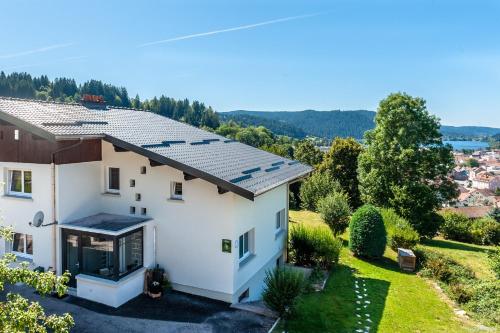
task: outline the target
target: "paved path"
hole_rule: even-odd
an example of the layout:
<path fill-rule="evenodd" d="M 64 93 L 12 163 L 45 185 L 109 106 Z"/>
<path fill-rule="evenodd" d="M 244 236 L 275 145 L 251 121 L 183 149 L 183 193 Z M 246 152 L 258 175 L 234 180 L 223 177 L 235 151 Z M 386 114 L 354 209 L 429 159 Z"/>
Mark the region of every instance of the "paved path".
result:
<path fill-rule="evenodd" d="M 42 297 L 34 293 L 33 290 L 24 286 L 9 286 L 5 290 L 18 293 L 31 300 L 38 301 L 44 308 L 47 314 L 58 314 L 69 312 L 73 317 L 75 321 L 75 325 L 71 332 L 78 333 L 110 333 L 163 332 L 167 333 L 174 332 L 178 333 L 187 332 L 256 332 L 267 332 L 272 322 L 269 318 L 265 318 L 248 312 L 231 310 L 218 312 L 209 316 L 202 322 L 197 323 L 146 319 L 112 315 L 100 313 L 78 305 L 51 297 Z"/>

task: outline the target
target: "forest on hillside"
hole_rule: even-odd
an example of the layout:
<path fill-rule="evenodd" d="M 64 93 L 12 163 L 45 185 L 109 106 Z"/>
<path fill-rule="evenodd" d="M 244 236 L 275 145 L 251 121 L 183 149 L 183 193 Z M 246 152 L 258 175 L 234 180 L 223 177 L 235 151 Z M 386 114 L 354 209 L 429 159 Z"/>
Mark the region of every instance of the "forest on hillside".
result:
<path fill-rule="evenodd" d="M 304 111 L 254 111 L 238 110 L 220 114 L 223 120 L 232 120 L 245 125 L 251 125 L 255 126 L 262 125 L 268 128 L 275 133 L 287 135 L 299 138 L 306 136 L 312 136 L 321 138 L 332 139 L 336 137 L 353 137 L 357 139 L 362 139 L 364 135 L 365 131 L 373 129 L 375 125 L 374 120 L 376 112 L 364 110 L 340 111 L 341 110 L 327 111 L 306 110 Z M 486 141 L 490 137 L 500 132 L 499 128 L 484 127 L 476 126 L 450 126 L 442 125 L 441 130 L 444 140 L 481 140 Z"/>
<path fill-rule="evenodd" d="M 218 128 L 222 122 L 233 122 L 242 128 L 250 127 L 254 128 L 263 127 L 278 136 L 285 136 L 296 139 L 302 139 L 308 136 L 329 140 L 335 137 L 353 137 L 357 139 L 362 139 L 366 131 L 374 127 L 375 112 L 365 110 L 343 111 L 338 110 L 330 111 L 321 111 L 309 110 L 292 112 L 286 111 L 247 111 L 243 110 L 220 113 L 215 112 L 212 108 L 199 101 L 179 100 L 163 95 L 149 99 L 140 100 L 140 96 L 130 97 L 126 88 L 117 86 L 93 79 L 79 84 L 72 78 L 56 78 L 52 81 L 45 75 L 33 76 L 28 73 L 15 73 L 6 74 L 2 71 L 0 75 L 0 96 L 35 99 L 47 101 L 68 102 L 79 102 L 83 94 L 101 95 L 108 105 L 119 107 L 142 109 L 196 126 L 214 130 Z M 456 127 L 450 126 L 441 126 L 441 132 L 445 140 L 487 140 L 492 136 L 500 132 L 498 128 L 467 126 Z"/>
<path fill-rule="evenodd" d="M 126 88 L 104 83 L 98 80 L 90 80 L 78 85 L 73 78 L 56 78 L 52 81 L 45 75 L 36 77 L 26 73 L 12 73 L 7 75 L 2 71 L 0 75 L 0 96 L 34 99 L 46 101 L 67 102 L 79 102 L 82 95 L 87 94 L 103 96 L 107 104 L 113 106 L 147 110 L 174 119 L 183 121 L 197 127 L 217 128 L 220 124 L 218 115 L 212 108 L 198 101 L 191 102 L 187 99 L 179 100 L 162 95 L 151 99 L 141 100 L 138 95 L 130 99 Z"/>

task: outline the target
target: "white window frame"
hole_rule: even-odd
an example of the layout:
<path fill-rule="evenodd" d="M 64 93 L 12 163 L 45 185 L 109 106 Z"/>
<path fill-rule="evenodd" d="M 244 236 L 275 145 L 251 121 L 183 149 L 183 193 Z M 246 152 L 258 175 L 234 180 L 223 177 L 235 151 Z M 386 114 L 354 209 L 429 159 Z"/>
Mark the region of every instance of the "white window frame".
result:
<path fill-rule="evenodd" d="M 285 228 L 286 224 L 286 209 L 282 209 L 275 214 L 275 233 L 276 235 L 279 234 L 287 228 Z M 278 224 L 279 222 L 279 226 Z"/>
<path fill-rule="evenodd" d="M 111 193 L 118 194 L 120 193 L 121 183 L 120 179 L 121 177 L 121 171 L 119 167 L 111 166 L 107 166 L 106 168 L 105 183 L 106 181 L 105 188 L 107 193 Z M 111 169 L 118 169 L 119 175 L 118 174 L 119 180 L 118 189 L 111 189 L 110 186 L 111 179 L 110 174 Z"/>
<path fill-rule="evenodd" d="M 184 190 L 183 183 L 181 182 L 172 181 L 170 187 L 170 199 L 175 200 L 183 200 L 183 194 Z M 181 190 L 182 194 L 178 195 L 179 194 L 175 194 L 175 190 L 176 184 L 180 184 L 181 186 Z"/>
<path fill-rule="evenodd" d="M 27 251 L 27 236 L 31 236 L 32 248 L 32 252 L 34 252 L 33 249 L 33 243 L 34 243 L 33 239 L 33 235 L 18 232 L 13 233 L 23 235 L 23 242 L 24 242 L 23 246 L 24 252 L 13 251 L 15 250 L 13 248 L 14 244 L 14 240 L 13 238 L 10 242 L 9 240 L 9 250 L 10 248 L 12 254 L 17 255 L 15 256 L 25 258 L 27 259 L 31 259 L 33 258 L 33 254 L 28 254 Z M 12 236 L 15 237 L 14 235 Z"/>
<path fill-rule="evenodd" d="M 238 237 L 238 254 L 239 262 L 243 261 L 249 257 L 254 254 L 255 234 L 254 229 L 252 229 L 242 234 Z M 240 249 L 245 248 L 246 244 L 247 250 L 243 252 L 243 256 L 240 256 Z M 246 242 L 245 241 L 245 235 L 247 235 Z"/>
<path fill-rule="evenodd" d="M 7 194 L 9 195 L 25 197 L 30 198 L 32 197 L 33 187 L 33 173 L 31 170 L 13 169 L 9 169 L 7 172 L 8 181 L 7 182 Z M 12 186 L 12 181 L 13 173 L 16 172 L 21 172 L 21 185 L 22 189 L 21 192 L 11 190 Z M 25 190 L 25 173 L 27 172 L 31 173 L 31 193 L 26 193 Z"/>

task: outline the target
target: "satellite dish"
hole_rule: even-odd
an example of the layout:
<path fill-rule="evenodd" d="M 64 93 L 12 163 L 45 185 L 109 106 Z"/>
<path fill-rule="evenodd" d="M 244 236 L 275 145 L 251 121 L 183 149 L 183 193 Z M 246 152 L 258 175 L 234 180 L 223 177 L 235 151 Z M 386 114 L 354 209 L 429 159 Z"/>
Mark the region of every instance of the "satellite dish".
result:
<path fill-rule="evenodd" d="M 30 224 L 35 227 L 39 227 L 42 226 L 44 219 L 44 213 L 42 211 L 38 211 L 34 216 L 33 218 L 33 222 Z"/>

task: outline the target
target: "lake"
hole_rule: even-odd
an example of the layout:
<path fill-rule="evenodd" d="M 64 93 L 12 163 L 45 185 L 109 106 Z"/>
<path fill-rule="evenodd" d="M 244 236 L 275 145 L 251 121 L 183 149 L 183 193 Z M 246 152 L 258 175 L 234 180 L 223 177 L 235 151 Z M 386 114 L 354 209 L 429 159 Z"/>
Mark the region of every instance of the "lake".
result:
<path fill-rule="evenodd" d="M 446 144 L 450 144 L 453 148 L 455 150 L 469 149 L 474 150 L 484 149 L 489 147 L 489 143 L 488 142 L 476 141 L 442 141 Z"/>

